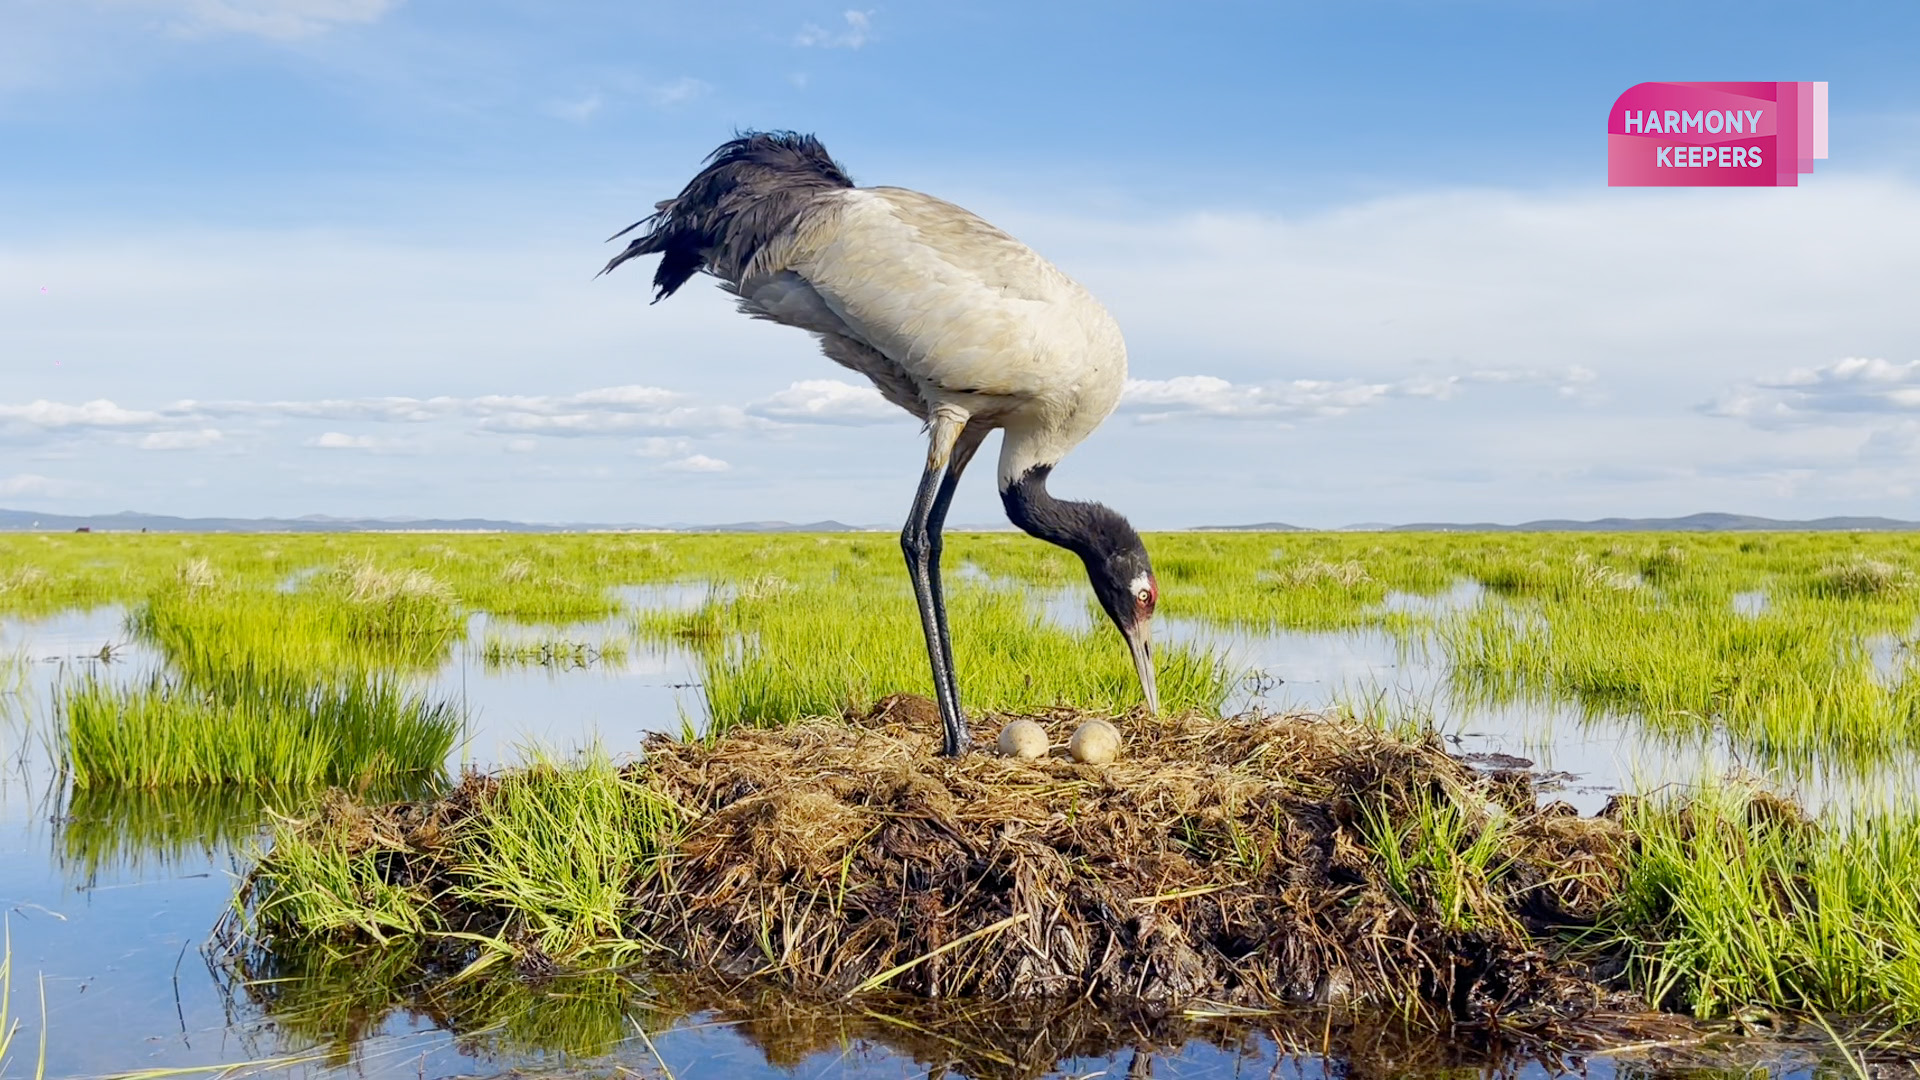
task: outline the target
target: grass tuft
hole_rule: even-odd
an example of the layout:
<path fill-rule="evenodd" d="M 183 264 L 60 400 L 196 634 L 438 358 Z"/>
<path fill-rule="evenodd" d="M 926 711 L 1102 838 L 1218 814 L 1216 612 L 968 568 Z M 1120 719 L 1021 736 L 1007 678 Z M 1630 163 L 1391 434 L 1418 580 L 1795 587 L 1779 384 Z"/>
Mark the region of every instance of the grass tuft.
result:
<path fill-rule="evenodd" d="M 1638 853 L 1607 923 L 1631 958 L 1634 982 L 1649 1000 L 1712 1018 L 1753 1007 L 1847 1015 L 1875 1014 L 1900 1027 L 1920 1027 L 1920 891 L 1913 876 L 1920 865 L 1920 807 L 1893 808 L 1849 823 L 1815 825 L 1766 794 L 1741 785 L 1715 785 L 1700 791 L 1682 805 L 1643 803 L 1625 818 L 1638 840 Z"/>
<path fill-rule="evenodd" d="M 394 777 L 438 773 L 452 747 L 463 719 L 455 705 L 431 701 L 391 680 L 343 679 L 309 683 L 288 679 L 180 680 L 157 676 L 141 686 L 121 687 L 91 676 L 59 689 L 54 704 L 66 762 L 76 788 L 118 786 L 147 789 L 192 785 L 227 784 L 292 789 L 328 784 L 359 786 Z"/>

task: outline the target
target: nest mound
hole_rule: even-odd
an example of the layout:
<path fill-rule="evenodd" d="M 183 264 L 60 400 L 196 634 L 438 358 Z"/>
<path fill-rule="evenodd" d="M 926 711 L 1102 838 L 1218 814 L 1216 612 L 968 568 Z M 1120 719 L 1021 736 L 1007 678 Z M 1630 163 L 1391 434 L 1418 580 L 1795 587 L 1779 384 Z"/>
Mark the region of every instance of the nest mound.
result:
<path fill-rule="evenodd" d="M 1576 818 L 1564 805 L 1539 810 L 1525 773 L 1484 777 L 1431 743 L 1408 743 L 1369 728 L 1312 717 L 1125 717 L 1123 758 L 1106 766 L 976 755 L 953 761 L 933 756 L 939 723 L 925 699 L 890 697 L 861 718 L 734 733 L 710 745 L 653 738 L 638 769 L 648 786 L 679 804 L 688 822 L 661 894 L 643 901 L 643 929 L 691 969 L 776 978 L 800 990 L 838 995 L 881 986 L 925 997 L 1086 998 L 1115 1005 L 1173 1008 L 1199 1002 L 1263 1007 L 1300 1002 L 1434 1006 L 1455 1021 L 1566 1011 L 1597 1000 L 1586 973 L 1542 949 L 1551 929 L 1587 923 L 1616 884 L 1625 835 L 1611 820 Z M 1060 748 L 1085 715 L 1065 710 L 1034 716 Z M 1009 716 L 979 723 L 987 745 Z"/>
<path fill-rule="evenodd" d="M 1527 773 L 1483 774 L 1448 756 L 1435 741 L 1409 742 L 1361 725 L 1315 716 L 1119 717 L 1126 744 L 1118 762 L 1092 767 L 1057 756 L 1028 761 L 977 753 L 955 761 L 936 757 L 939 722 L 929 701 L 896 695 L 863 714 L 688 743 L 656 735 L 622 775 L 635 790 L 676 807 L 676 824 L 663 857 L 632 881 L 621 936 L 647 944 L 646 967 L 826 999 L 875 991 L 931 999 L 1080 1001 L 1142 1015 L 1316 1004 L 1379 1007 L 1444 1023 L 1552 1024 L 1601 1006 L 1632 1008 L 1581 955 L 1564 948 L 1618 890 L 1630 838 L 1611 817 L 1581 818 L 1561 803 L 1540 808 Z M 423 886 L 458 939 L 516 940 L 512 901 L 460 889 L 446 853 L 503 787 L 502 777 L 470 777 L 442 800 L 377 808 L 335 798 L 307 828 L 381 869 L 386 885 Z M 1061 709 L 1033 716 L 1059 749 L 1087 714 Z M 990 745 L 1007 716 L 976 721 L 982 744 Z M 280 925 L 271 938 L 297 939 L 302 928 Z M 551 969 L 522 953 L 523 970 Z"/>

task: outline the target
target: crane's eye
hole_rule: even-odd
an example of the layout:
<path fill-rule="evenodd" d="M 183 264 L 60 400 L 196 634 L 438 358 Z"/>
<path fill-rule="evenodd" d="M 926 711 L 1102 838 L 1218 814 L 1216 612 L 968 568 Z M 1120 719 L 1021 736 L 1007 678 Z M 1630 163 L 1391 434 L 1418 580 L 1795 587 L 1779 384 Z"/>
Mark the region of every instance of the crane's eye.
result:
<path fill-rule="evenodd" d="M 1137 600 L 1143 604 L 1151 602 L 1152 598 L 1152 591 L 1143 588 L 1136 593 Z"/>

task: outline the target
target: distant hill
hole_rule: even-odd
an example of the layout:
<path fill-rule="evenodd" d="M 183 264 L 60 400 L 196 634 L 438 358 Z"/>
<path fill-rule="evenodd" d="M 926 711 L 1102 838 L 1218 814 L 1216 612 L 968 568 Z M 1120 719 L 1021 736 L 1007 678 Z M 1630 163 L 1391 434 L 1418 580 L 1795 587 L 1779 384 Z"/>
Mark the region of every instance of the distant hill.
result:
<path fill-rule="evenodd" d="M 1546 532 L 1775 531 L 1920 531 L 1920 522 L 1872 516 L 1836 517 L 1797 521 L 1723 513 L 1700 513 L 1674 518 L 1606 518 L 1588 521 L 1545 519 L 1516 524 L 1423 522 L 1407 524 L 1365 523 L 1344 526 L 1335 531 Z M 1258 524 L 1201 526 L 1192 531 L 1294 532 L 1307 530 L 1286 523 L 1272 522 Z"/>
<path fill-rule="evenodd" d="M 1676 518 L 1606 518 L 1588 521 L 1557 519 L 1538 520 L 1515 525 L 1488 523 L 1457 524 L 1451 523 L 1419 523 L 1391 526 L 1392 531 L 1592 532 L 1629 531 L 1920 531 L 1920 522 L 1873 516 L 1830 517 L 1810 520 L 1780 520 L 1756 516 L 1721 513 L 1698 513 Z"/>

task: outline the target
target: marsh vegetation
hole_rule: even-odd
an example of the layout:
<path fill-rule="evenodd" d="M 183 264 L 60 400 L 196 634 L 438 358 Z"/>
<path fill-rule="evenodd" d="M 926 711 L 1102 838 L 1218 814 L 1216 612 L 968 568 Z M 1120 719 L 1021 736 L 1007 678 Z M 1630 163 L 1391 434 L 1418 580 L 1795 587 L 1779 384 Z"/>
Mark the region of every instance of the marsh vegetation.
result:
<path fill-rule="evenodd" d="M 886 695 L 932 689 L 892 536 L 0 535 L 0 729 L 15 773 L 43 772 L 8 796 L 8 821 L 56 819 L 47 847 L 69 881 L 89 883 L 220 859 L 251 878 L 219 952 L 234 995 L 287 1021 L 320 1007 L 300 984 L 348 958 L 386 976 L 357 986 L 370 1016 L 404 1003 L 524 995 L 527 974 L 608 979 L 613 1011 L 562 1024 L 612 1033 L 648 1000 L 674 1018 L 666 985 L 712 968 L 747 971 L 790 1012 L 860 988 L 882 1014 L 930 1020 L 899 996 L 1068 981 L 1070 947 L 1139 936 L 1093 916 L 1027 943 L 1036 974 L 997 973 L 988 960 L 1039 926 L 1005 921 L 1091 889 L 1127 911 L 1140 899 L 1185 934 L 1216 1005 L 1273 1010 L 1306 1001 L 1400 1002 L 1399 1020 L 1518 1020 L 1530 1005 L 1571 1016 L 1569 999 L 1488 980 L 1488 956 L 1544 956 L 1552 983 L 1617 1009 L 1624 998 L 1698 1018 L 1795 1017 L 1902 1045 L 1920 1022 L 1920 813 L 1912 781 L 1920 754 L 1920 557 L 1906 537 L 1869 534 L 1172 534 L 1149 537 L 1161 585 L 1160 694 L 1172 722 L 1203 726 L 1250 705 L 1336 710 L 1314 723 L 1383 760 L 1414 754 L 1428 770 L 1381 790 L 1352 780 L 1350 757 L 1304 759 L 1220 734 L 1179 743 L 1148 735 L 1131 666 L 1071 556 L 1012 533 L 949 537 L 949 592 L 962 694 L 983 717 L 1115 714 L 1133 744 L 1103 780 L 1045 760 L 1032 777 L 883 769 L 785 760 L 721 793 L 662 778 L 668 763 L 813 733 L 816 750 Z M 1570 733 L 1634 744 L 1668 765 L 1658 777 L 1621 765 L 1575 814 L 1542 782 L 1492 779 L 1460 762 L 1496 717 L 1517 736 L 1489 749 L 1551 748 Z M 944 907 L 936 924 L 873 898 L 941 887 L 934 868 L 955 851 L 995 850 L 978 815 L 939 816 L 937 791 L 1005 824 L 1029 819 L 1033 849 L 996 907 Z M 1313 683 L 1284 661 L 1250 671 L 1247 644 L 1360 641 L 1392 648 L 1371 685 Z M 577 688 L 595 686 L 596 720 L 546 749 L 501 756 L 497 690 L 530 676 L 524 709 L 565 711 Z M 769 810 L 727 850 L 689 847 L 741 798 L 776 798 L 776 775 L 807 776 L 830 800 Z M 34 630 L 103 611 L 112 635 L 47 660 Z M 1233 910 L 1307 919 L 1276 939 L 1324 944 L 1259 969 L 1276 925 L 1233 922 Z M 1315 853 L 1338 871 L 1304 909 L 1275 908 Z M 893 882 L 867 851 L 915 852 L 931 876 Z M 851 943 L 832 936 L 855 908 L 899 936 Z M 1117 880 L 1102 853 L 1163 853 L 1153 872 Z M 852 798 L 840 768 L 918 778 Z M 739 888 L 777 879 L 784 893 L 698 893 L 698 866 Z M 747 935 L 697 937 L 693 896 Z M 1342 919 L 1415 949 L 1389 963 Z M 779 846 L 832 834 L 833 867 Z M 944 822 L 947 842 L 890 832 L 900 820 Z M 1091 967 L 1078 989 L 1132 977 Z M 1182 796 L 1167 794 L 1168 776 L 1201 776 Z M 651 686 L 644 718 L 620 707 Z"/>

